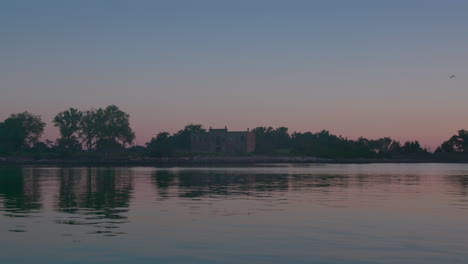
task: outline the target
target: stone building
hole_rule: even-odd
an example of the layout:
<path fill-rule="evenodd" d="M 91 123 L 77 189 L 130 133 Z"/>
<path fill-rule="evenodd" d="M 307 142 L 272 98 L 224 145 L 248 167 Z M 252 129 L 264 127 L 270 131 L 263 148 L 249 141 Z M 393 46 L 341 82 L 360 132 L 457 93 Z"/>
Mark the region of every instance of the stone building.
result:
<path fill-rule="evenodd" d="M 255 133 L 249 130 L 245 131 L 230 131 L 226 128 L 222 129 L 214 129 L 210 128 L 208 132 L 192 133 L 191 136 L 191 151 L 197 153 L 197 152 L 212 153 L 249 153 L 255 151 Z"/>

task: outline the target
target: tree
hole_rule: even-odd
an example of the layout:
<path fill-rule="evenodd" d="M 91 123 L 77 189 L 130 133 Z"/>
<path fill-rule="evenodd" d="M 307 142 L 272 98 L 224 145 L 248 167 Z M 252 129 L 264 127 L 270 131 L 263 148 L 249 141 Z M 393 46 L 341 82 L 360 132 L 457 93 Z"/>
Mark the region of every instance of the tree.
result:
<path fill-rule="evenodd" d="M 418 141 L 407 141 L 401 148 L 401 152 L 404 154 L 424 153 L 428 152 L 427 151 L 426 149 L 423 149 Z"/>
<path fill-rule="evenodd" d="M 388 137 L 384 137 L 376 140 L 370 140 L 369 142 L 369 146 L 371 149 L 373 151 L 380 154 L 384 154 L 389 152 L 393 141 L 392 139 Z"/>
<path fill-rule="evenodd" d="M 18 151 L 22 148 L 29 148 L 33 146 L 39 139 L 43 133 L 46 124 L 42 121 L 40 116 L 34 115 L 26 111 L 21 113 L 13 114 L 2 123 L 0 123 L 0 148 L 5 152 L 9 153 Z"/>
<path fill-rule="evenodd" d="M 191 140 L 190 142 L 191 134 L 194 133 L 201 133 L 206 131 L 201 124 L 189 124 L 184 127 L 184 129 L 180 130 L 175 134 L 173 136 L 174 144 L 178 151 L 190 151 L 191 145 Z"/>
<path fill-rule="evenodd" d="M 328 130 L 323 130 L 315 134 L 310 132 L 302 133 L 292 133 L 292 152 L 299 155 L 323 157 L 328 158 L 354 158 L 359 157 L 368 158 L 375 157 L 376 155 L 375 151 L 372 151 L 369 146 L 371 141 L 364 138 L 360 138 L 356 141 L 350 140 L 341 136 L 332 135 Z"/>
<path fill-rule="evenodd" d="M 15 126 L 19 127 L 24 132 L 23 146 L 27 147 L 31 147 L 35 143 L 37 142 L 43 133 L 44 129 L 46 125 L 42 120 L 40 116 L 32 114 L 26 111 L 21 113 L 13 114 L 3 123 L 8 126 L 8 123 L 15 123 Z"/>
<path fill-rule="evenodd" d="M 255 141 L 256 145 L 255 148 L 255 152 L 259 154 L 270 154 L 274 153 L 275 147 L 273 141 L 273 137 L 274 129 L 271 127 L 257 127 L 252 130 L 255 134 Z"/>
<path fill-rule="evenodd" d="M 459 130 L 457 135 L 453 135 L 450 139 L 442 143 L 440 147 L 440 151 L 445 152 L 455 152 L 468 153 L 468 131 L 464 130 Z"/>
<path fill-rule="evenodd" d="M 132 144 L 135 138 L 135 134 L 130 127 L 129 120 L 129 115 L 121 110 L 115 105 L 111 105 L 103 109 L 97 109 L 94 113 L 94 119 L 93 117 L 95 132 L 96 146 L 102 149 L 110 148 L 114 148 L 118 146 L 125 147 L 126 144 Z"/>
<path fill-rule="evenodd" d="M 58 141 L 60 147 L 71 150 L 78 150 L 82 148 L 78 140 L 80 128 L 80 123 L 83 116 L 82 112 L 74 108 L 71 108 L 67 110 L 59 113 L 55 116 L 53 120 L 54 126 L 59 128 L 61 137 Z"/>
<path fill-rule="evenodd" d="M 157 157 L 168 156 L 172 155 L 175 150 L 174 151 L 173 139 L 168 132 L 161 132 L 157 134 L 156 138 L 152 138 L 150 142 L 146 144 L 149 155 L 152 156 Z"/>
<path fill-rule="evenodd" d="M 288 128 L 286 127 L 279 127 L 277 128 L 271 132 L 272 142 L 273 145 L 275 149 L 285 149 L 290 148 L 291 138 L 288 133 Z"/>
<path fill-rule="evenodd" d="M 96 117 L 96 110 L 90 110 L 83 112 L 80 121 L 78 125 L 79 127 L 79 131 L 78 133 L 79 137 L 86 148 L 89 151 L 93 149 L 95 144 L 95 140 L 97 136 Z"/>

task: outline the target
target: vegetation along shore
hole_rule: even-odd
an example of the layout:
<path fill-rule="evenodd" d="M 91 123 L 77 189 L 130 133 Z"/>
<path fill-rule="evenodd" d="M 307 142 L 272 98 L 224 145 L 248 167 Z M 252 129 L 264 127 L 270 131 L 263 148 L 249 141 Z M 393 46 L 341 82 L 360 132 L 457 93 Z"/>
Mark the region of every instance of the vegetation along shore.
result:
<path fill-rule="evenodd" d="M 399 142 L 389 137 L 384 137 L 377 139 L 368 139 L 363 137 L 353 140 L 332 134 L 326 130 L 316 132 L 290 133 L 286 127 L 258 127 L 251 130 L 255 136 L 255 150 L 251 153 L 198 153 L 191 150 L 191 134 L 207 132 L 201 124 L 190 124 L 173 134 L 166 132 L 160 132 L 143 146 L 134 145 L 135 134 L 130 126 L 130 116 L 115 105 L 83 111 L 73 108 L 58 113 L 52 121 L 60 132 L 60 137 L 54 141 L 48 140 L 40 141 L 46 125 L 40 116 L 27 112 L 12 114 L 0 124 L 0 164 L 114 164 L 149 165 L 220 164 L 236 164 L 286 162 L 353 162 L 357 163 L 370 162 L 468 162 L 468 131 L 460 130 L 439 146 L 433 152 L 421 146 L 418 141 Z"/>

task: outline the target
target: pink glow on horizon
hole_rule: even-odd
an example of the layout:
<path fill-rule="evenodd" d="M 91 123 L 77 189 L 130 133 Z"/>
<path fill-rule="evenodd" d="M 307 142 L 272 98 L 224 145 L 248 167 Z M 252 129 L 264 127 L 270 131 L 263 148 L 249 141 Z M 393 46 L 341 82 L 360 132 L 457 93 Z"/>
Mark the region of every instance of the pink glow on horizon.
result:
<path fill-rule="evenodd" d="M 211 126 L 214 128 L 222 128 L 225 126 L 232 131 L 242 131 L 248 128 L 252 129 L 259 126 L 270 126 L 275 127 L 285 126 L 289 128 L 289 133 L 298 132 L 318 132 L 323 129 L 328 130 L 333 134 L 342 136 L 354 140 L 362 136 L 369 139 L 376 139 L 384 137 L 389 137 L 402 143 L 409 140 L 418 140 L 423 147 L 429 147 L 433 152 L 442 142 L 447 140 L 461 128 L 447 128 L 443 126 L 431 126 L 430 124 L 425 126 L 417 126 L 409 127 L 408 124 L 404 125 L 396 126 L 391 129 L 391 126 L 372 127 L 366 131 L 363 127 L 343 127 L 330 125 L 325 127 L 303 125 L 294 126 L 290 124 L 273 123 L 265 124 L 260 123 L 256 124 L 244 125 L 232 122 L 233 123 L 216 122 L 208 123 L 192 121 L 182 122 L 159 122 L 160 125 L 149 123 L 133 121 L 132 128 L 136 134 L 135 145 L 143 145 L 160 132 L 168 132 L 172 134 L 182 129 L 188 123 L 201 124 L 207 129 Z M 60 136 L 57 128 L 53 127 L 52 123 L 47 123 L 44 135 L 41 140 L 48 139 L 54 141 Z M 431 134 L 416 136 L 427 129 L 431 129 Z M 430 128 L 440 128 L 438 130 Z"/>

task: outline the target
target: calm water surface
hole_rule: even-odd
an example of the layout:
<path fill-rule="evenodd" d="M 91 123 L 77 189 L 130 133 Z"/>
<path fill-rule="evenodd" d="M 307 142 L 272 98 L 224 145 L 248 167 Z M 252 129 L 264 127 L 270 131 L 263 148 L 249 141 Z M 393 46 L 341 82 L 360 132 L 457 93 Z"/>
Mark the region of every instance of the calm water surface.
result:
<path fill-rule="evenodd" d="M 0 167 L 0 263 L 333 263 L 468 263 L 468 164 L 379 164 L 357 165 L 271 165 L 266 166 L 205 168 L 84 168 Z"/>

